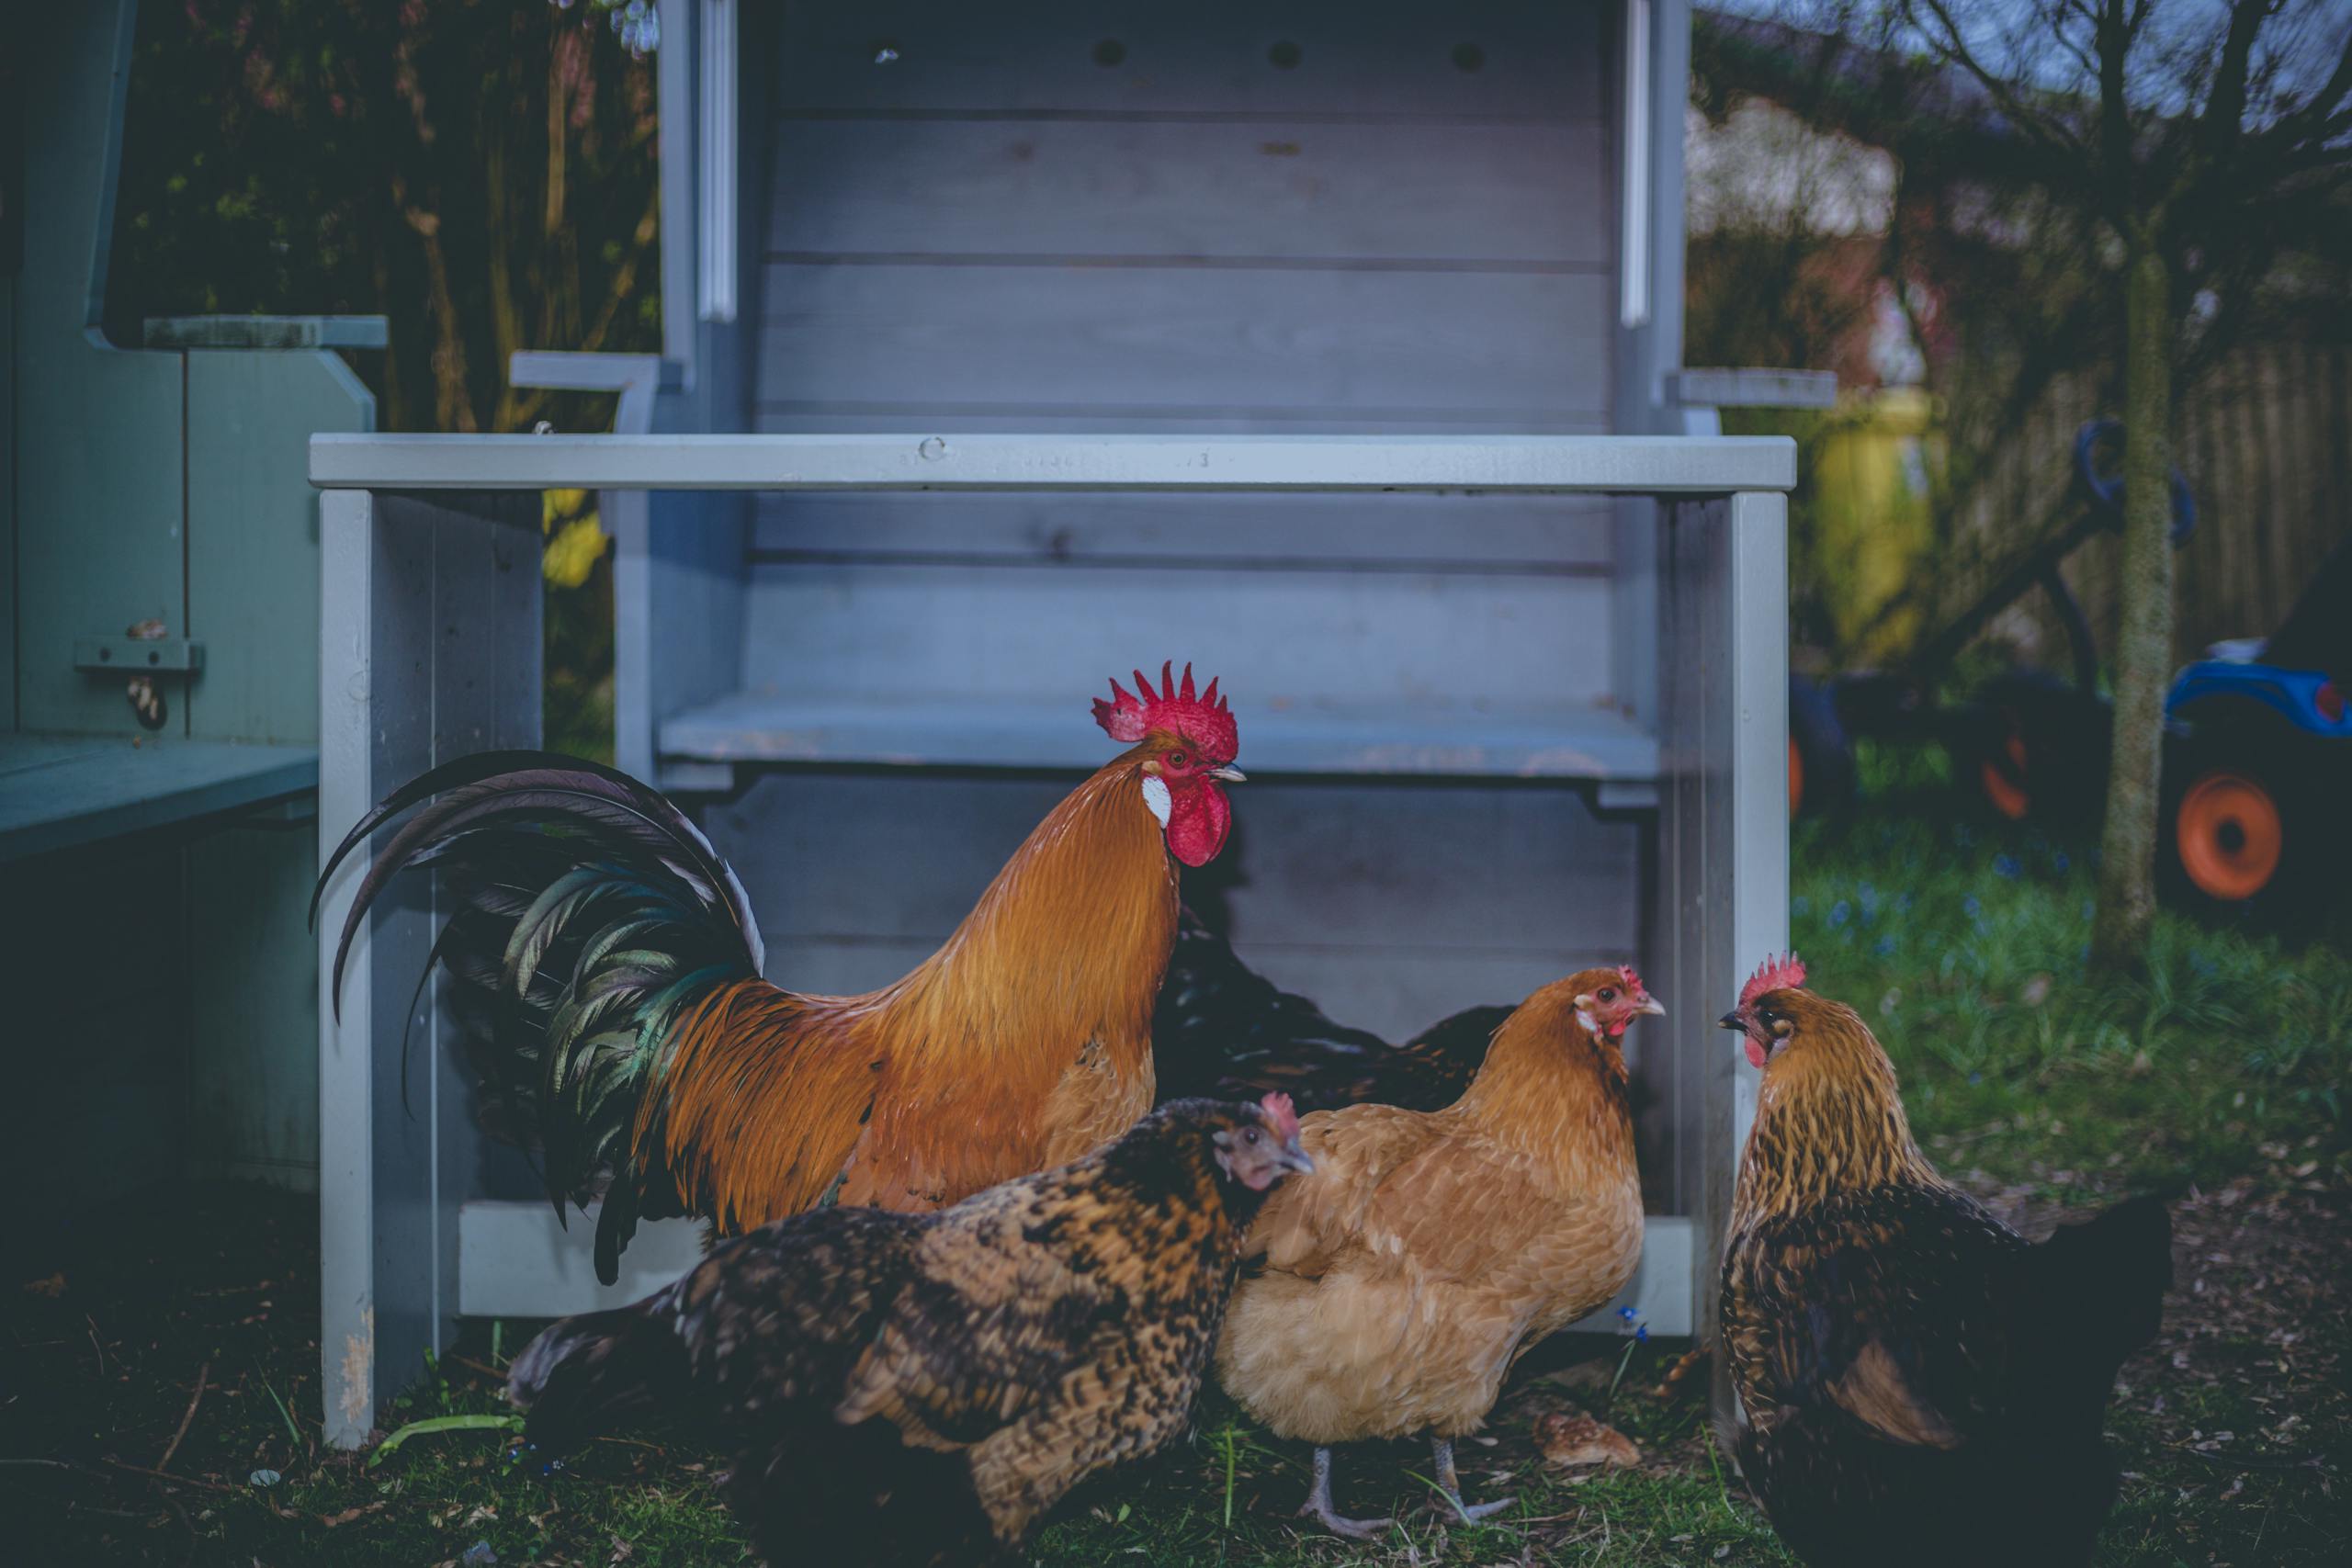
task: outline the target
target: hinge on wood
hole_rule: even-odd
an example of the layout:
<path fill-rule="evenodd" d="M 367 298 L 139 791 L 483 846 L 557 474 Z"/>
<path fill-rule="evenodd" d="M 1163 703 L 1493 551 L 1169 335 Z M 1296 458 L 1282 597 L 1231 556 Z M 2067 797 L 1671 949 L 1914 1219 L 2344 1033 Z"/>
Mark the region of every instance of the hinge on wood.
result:
<path fill-rule="evenodd" d="M 203 669 L 204 643 L 193 638 L 138 638 L 124 637 L 76 639 L 74 646 L 74 669 L 86 672 L 136 674 L 195 674 Z"/>

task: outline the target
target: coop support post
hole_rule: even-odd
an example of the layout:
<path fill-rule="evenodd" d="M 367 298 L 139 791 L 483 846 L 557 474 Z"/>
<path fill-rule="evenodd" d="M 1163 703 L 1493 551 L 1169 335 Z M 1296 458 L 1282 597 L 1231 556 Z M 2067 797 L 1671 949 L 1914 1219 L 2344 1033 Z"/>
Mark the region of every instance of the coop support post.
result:
<path fill-rule="evenodd" d="M 408 876 L 379 897 L 347 958 L 339 1019 L 332 993 L 334 953 L 368 857 L 362 852 L 336 874 L 321 908 L 322 1343 L 325 1433 L 339 1447 L 357 1446 L 379 1421 L 379 1393 L 403 1386 L 447 1341 L 458 1312 L 458 1204 L 481 1183 L 483 1160 L 461 1066 L 451 1055 L 439 986 L 415 987 L 447 906 L 430 878 Z M 382 791 L 461 754 L 537 744 L 540 720 L 540 543 L 536 494 L 434 494 L 331 491 L 322 503 L 321 819 L 322 858 Z"/>
<path fill-rule="evenodd" d="M 1670 1099 L 1677 1133 L 1672 1203 L 1692 1218 L 1691 1318 L 1702 1336 L 1713 1335 L 1716 1305 L 1716 1273 L 1737 1158 L 1754 1113 L 1757 1076 L 1712 1021 L 1733 1004 L 1742 975 L 1766 953 L 1786 946 L 1788 880 L 1785 497 L 1774 492 L 1744 492 L 1668 507 L 1659 603 L 1662 794 L 1659 827 L 1660 928 L 1655 939 L 1666 979 L 1674 1055 L 1657 1089 Z"/>

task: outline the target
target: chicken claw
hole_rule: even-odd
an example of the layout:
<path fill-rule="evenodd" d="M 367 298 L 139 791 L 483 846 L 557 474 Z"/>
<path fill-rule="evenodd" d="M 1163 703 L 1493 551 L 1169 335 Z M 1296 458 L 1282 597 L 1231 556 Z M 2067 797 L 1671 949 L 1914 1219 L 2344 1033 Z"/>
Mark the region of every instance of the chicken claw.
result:
<path fill-rule="evenodd" d="M 1515 1505 L 1516 1497 L 1508 1497 L 1476 1505 L 1467 1505 L 1462 1497 L 1452 1440 L 1432 1437 L 1432 1450 L 1437 1482 L 1445 1499 L 1465 1523 L 1475 1523 L 1503 1512 Z"/>
<path fill-rule="evenodd" d="M 1393 1519 L 1386 1517 L 1364 1520 L 1349 1519 L 1337 1514 L 1333 1507 L 1330 1495 L 1331 1450 L 1327 1447 L 1317 1447 L 1314 1453 L 1313 1480 L 1309 1496 L 1298 1511 L 1299 1517 L 1314 1518 L 1334 1534 L 1359 1540 L 1375 1540 L 1393 1524 Z"/>

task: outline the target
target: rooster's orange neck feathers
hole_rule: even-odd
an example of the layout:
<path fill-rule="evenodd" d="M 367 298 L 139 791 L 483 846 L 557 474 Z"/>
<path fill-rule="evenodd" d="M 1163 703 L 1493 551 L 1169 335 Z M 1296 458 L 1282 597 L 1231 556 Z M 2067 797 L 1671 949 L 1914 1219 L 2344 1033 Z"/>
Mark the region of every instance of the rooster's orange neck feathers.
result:
<path fill-rule="evenodd" d="M 795 995 L 754 979 L 721 989 L 673 1031 L 670 1089 L 637 1127 L 639 1147 L 658 1140 L 689 1200 L 729 1232 L 810 1207 L 833 1193 L 840 1202 L 925 1210 L 1085 1152 L 1129 1125 L 1152 1102 L 1151 1017 L 1179 918 L 1178 883 L 1159 827 L 1141 794 L 1139 747 L 1102 768 L 1062 801 L 1021 845 L 938 952 L 892 986 L 854 998 Z"/>
<path fill-rule="evenodd" d="M 1773 1055 L 1763 1074 L 1755 1122 L 1741 1163 L 1735 1197 L 1735 1223 L 1792 1213 L 1843 1193 L 1895 1184 L 1935 1184 L 1941 1181 L 1912 1138 L 1891 1061 L 1852 1009 L 1804 991 L 1779 992 L 1797 1026 L 1787 1045 Z"/>

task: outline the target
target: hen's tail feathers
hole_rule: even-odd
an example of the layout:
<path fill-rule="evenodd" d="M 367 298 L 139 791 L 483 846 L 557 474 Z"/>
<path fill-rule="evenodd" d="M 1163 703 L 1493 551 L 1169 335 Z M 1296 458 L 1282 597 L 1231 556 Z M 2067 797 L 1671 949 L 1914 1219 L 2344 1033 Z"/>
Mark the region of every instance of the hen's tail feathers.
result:
<path fill-rule="evenodd" d="M 1158 1001 L 1154 1025 L 1155 1066 L 1162 1101 L 1180 1098 L 1258 1099 L 1269 1092 L 1289 1093 L 1300 1112 L 1372 1100 L 1426 1111 L 1457 1099 L 1483 1060 L 1494 1020 L 1480 1030 L 1455 1027 L 1472 1014 L 1456 1015 L 1404 1048 L 1332 1020 L 1307 998 L 1283 991 L 1242 962 L 1225 937 L 1206 927 L 1188 908 L 1182 910 L 1175 942 Z M 1473 1010 L 1498 1020 L 1510 1010 Z"/>
<path fill-rule="evenodd" d="M 2163 1299 L 2172 1281 L 2172 1224 L 2162 1199 L 2151 1196 L 2129 1200 L 2080 1224 L 2063 1226 L 2032 1253 L 2038 1272 L 2039 1322 L 2030 1326 L 2028 1342 L 2041 1348 L 2051 1394 L 2070 1406 L 2069 1416 L 2088 1419 L 2094 1431 L 2122 1362 L 2154 1337 L 2160 1327 Z"/>
<path fill-rule="evenodd" d="M 339 940 L 331 981 L 337 999 L 351 942 L 372 905 L 399 871 L 429 863 L 444 869 L 457 907 L 431 950 L 420 985 L 442 964 L 462 983 L 458 1008 L 486 1125 L 501 1136 L 539 1150 L 549 1195 L 560 1217 L 566 1199 L 584 1204 L 605 1172 L 613 1175 L 598 1225 L 597 1268 L 608 1283 L 640 1213 L 662 1213 L 666 1203 L 631 1167 L 630 1149 L 641 1103 L 669 1066 L 674 1024 L 716 987 L 758 976 L 763 950 L 742 886 L 699 830 L 664 797 L 624 774 L 594 763 L 533 750 L 470 755 L 428 772 L 387 797 L 356 824 L 326 863 L 311 908 L 345 857 L 402 813 L 417 807 L 391 834 L 362 876 Z"/>
<path fill-rule="evenodd" d="M 656 1318 L 640 1304 L 563 1319 L 549 1326 L 525 1348 L 510 1369 L 508 1398 L 526 1414 L 526 1438 L 551 1457 L 575 1450 L 626 1416 L 656 1408 L 677 1399 L 687 1389 L 689 1360 L 665 1314 Z"/>

